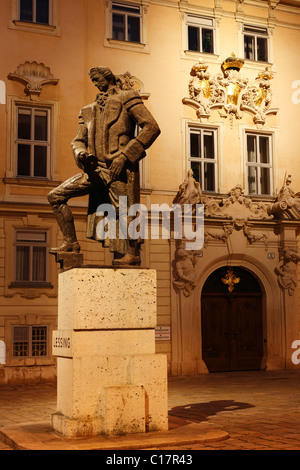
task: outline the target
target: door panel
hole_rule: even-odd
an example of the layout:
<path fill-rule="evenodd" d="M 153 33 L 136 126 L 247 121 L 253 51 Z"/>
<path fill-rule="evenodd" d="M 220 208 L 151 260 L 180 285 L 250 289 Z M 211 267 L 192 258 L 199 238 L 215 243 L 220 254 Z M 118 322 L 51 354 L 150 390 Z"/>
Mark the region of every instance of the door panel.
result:
<path fill-rule="evenodd" d="M 203 358 L 209 371 L 259 370 L 263 354 L 262 319 L 261 296 L 256 294 L 237 295 L 217 294 L 202 294 L 202 334 Z"/>
<path fill-rule="evenodd" d="M 228 326 L 229 310 L 229 303 L 222 297 L 205 296 L 202 302 L 202 336 L 203 358 L 207 366 L 210 371 L 224 371 L 229 370 L 230 365 L 229 360 L 230 355 L 229 354 L 229 330 Z"/>
<path fill-rule="evenodd" d="M 248 297 L 236 297 L 232 305 L 232 339 L 231 370 L 248 370 L 259 369 L 263 354 L 262 322 L 261 297 Z"/>

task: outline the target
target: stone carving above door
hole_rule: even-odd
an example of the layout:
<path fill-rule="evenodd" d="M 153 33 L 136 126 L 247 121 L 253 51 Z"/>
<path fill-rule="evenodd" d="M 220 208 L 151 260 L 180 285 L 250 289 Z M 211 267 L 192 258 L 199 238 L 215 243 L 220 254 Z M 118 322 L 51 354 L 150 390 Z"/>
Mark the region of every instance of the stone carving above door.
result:
<path fill-rule="evenodd" d="M 208 72 L 208 65 L 200 58 L 199 62 L 192 67 L 190 74 L 193 78 L 189 81 L 189 97 L 183 98 L 183 103 L 194 108 L 200 121 L 206 120 L 210 117 L 212 109 L 217 109 L 221 117 L 233 119 L 242 119 L 243 111 L 252 114 L 254 123 L 258 126 L 262 126 L 266 121 L 268 115 L 277 114 L 278 109 L 271 107 L 272 96 L 271 87 L 271 81 L 273 74 L 266 68 L 264 72 L 260 73 L 255 80 L 255 84 L 249 84 L 249 79 L 242 76 L 240 71 L 244 64 L 243 59 L 237 58 L 233 52 L 232 55 L 223 61 L 221 66 L 222 74 L 218 74 L 213 76 Z"/>

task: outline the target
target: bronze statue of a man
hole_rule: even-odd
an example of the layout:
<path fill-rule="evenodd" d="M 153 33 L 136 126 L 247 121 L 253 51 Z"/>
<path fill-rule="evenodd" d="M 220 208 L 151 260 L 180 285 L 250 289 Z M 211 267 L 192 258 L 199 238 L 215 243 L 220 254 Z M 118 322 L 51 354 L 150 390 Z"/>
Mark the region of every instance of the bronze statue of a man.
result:
<path fill-rule="evenodd" d="M 145 151 L 153 143 L 160 133 L 158 125 L 143 103 L 138 93 L 133 90 L 123 90 L 119 84 L 116 78 L 108 67 L 97 67 L 91 69 L 89 74 L 92 81 L 99 91 L 95 101 L 82 109 L 79 118 L 79 128 L 76 136 L 72 143 L 73 154 L 77 165 L 83 172 L 71 177 L 48 194 L 48 199 L 52 207 L 63 235 L 63 243 L 60 247 L 51 249 L 49 253 L 74 252 L 80 252 L 80 247 L 76 237 L 73 216 L 67 202 L 71 198 L 89 194 L 88 220 L 87 225 L 87 238 L 98 240 L 96 231 L 97 219 L 96 211 L 99 205 L 105 203 L 111 204 L 118 214 L 120 196 L 127 196 L 127 207 L 140 202 L 139 161 L 147 155 Z M 104 246 L 108 246 L 110 250 L 115 253 L 114 264 L 138 264 L 140 260 L 139 253 L 140 242 L 136 240 L 120 239 L 117 235 L 116 239 L 109 239 L 101 240 Z M 141 130 L 136 137 L 136 125 Z"/>

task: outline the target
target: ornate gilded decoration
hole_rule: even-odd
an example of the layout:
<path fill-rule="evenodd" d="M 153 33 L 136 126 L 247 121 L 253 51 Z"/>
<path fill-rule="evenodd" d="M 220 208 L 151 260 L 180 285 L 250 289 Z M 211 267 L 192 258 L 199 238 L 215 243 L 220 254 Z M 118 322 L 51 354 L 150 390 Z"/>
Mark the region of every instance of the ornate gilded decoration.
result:
<path fill-rule="evenodd" d="M 197 118 L 206 120 L 210 117 L 212 109 L 217 109 L 222 117 L 241 119 L 243 110 L 253 115 L 254 122 L 258 125 L 263 125 L 266 119 L 269 114 L 276 114 L 278 110 L 275 108 L 271 108 L 271 81 L 273 74 L 267 69 L 258 75 L 254 85 L 249 85 L 248 78 L 243 78 L 240 72 L 245 60 L 236 57 L 233 52 L 231 56 L 224 60 L 221 66 L 222 74 L 218 74 L 212 77 L 208 71 L 208 66 L 200 57 L 199 62 L 192 67 L 190 74 L 193 78 L 189 81 L 189 97 L 183 99 L 183 103 L 192 107 L 196 110 Z"/>
<path fill-rule="evenodd" d="M 256 77 L 256 83 L 252 86 L 247 88 L 247 90 L 242 94 L 241 103 L 241 109 L 248 112 L 254 116 L 253 119 L 256 124 L 262 125 L 266 122 L 267 115 L 276 114 L 278 109 L 271 108 L 272 95 L 271 90 L 271 84 L 270 80 L 273 78 L 273 74 L 269 71 L 267 66 L 265 71 L 260 74 Z"/>
<path fill-rule="evenodd" d="M 240 277 L 237 277 L 234 273 L 232 268 L 228 268 L 227 271 L 227 272 L 224 278 L 221 278 L 221 281 L 228 286 L 228 290 L 231 294 L 233 291 L 236 283 L 237 285 L 240 281 Z"/>
<path fill-rule="evenodd" d="M 57 85 L 59 80 L 54 77 L 49 68 L 42 63 L 37 63 L 36 61 L 30 62 L 27 61 L 23 64 L 19 65 L 14 73 L 10 73 L 8 76 L 9 80 L 17 81 L 25 85 L 25 94 L 29 96 L 32 101 L 36 101 L 38 100 L 44 86 L 49 85 Z"/>

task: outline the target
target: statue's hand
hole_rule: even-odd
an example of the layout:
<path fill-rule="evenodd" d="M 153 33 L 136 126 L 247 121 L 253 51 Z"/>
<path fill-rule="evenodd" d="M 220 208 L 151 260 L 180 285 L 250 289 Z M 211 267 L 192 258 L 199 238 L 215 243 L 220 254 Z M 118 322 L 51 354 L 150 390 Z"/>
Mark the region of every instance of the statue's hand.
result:
<path fill-rule="evenodd" d="M 97 166 L 97 159 L 94 155 L 90 154 L 87 152 L 80 152 L 80 154 L 78 156 L 78 164 L 83 170 L 87 171 L 93 169 L 95 169 Z"/>
<path fill-rule="evenodd" d="M 88 152 L 80 152 L 78 155 L 76 160 L 77 164 L 81 169 L 85 170 L 87 159 Z"/>
<path fill-rule="evenodd" d="M 116 179 L 120 174 L 124 166 L 126 160 L 126 156 L 125 155 L 121 153 L 120 155 L 113 160 L 110 167 L 110 171 L 111 177 L 112 179 Z"/>

